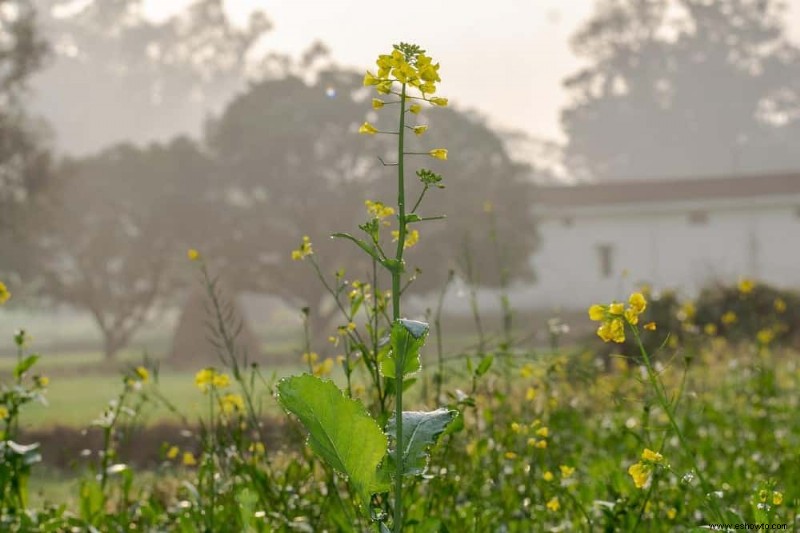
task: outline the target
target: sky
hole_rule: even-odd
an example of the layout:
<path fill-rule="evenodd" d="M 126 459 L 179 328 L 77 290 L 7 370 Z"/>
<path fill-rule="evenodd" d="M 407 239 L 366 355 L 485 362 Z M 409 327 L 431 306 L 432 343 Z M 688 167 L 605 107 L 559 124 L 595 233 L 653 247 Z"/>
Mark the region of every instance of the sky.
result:
<path fill-rule="evenodd" d="M 325 42 L 337 64 L 363 70 L 373 67 L 377 54 L 390 52 L 392 43 L 403 41 L 419 44 L 441 65 L 440 95 L 448 97 L 458 108 L 476 110 L 486 117 L 492 126 L 506 130 L 519 130 L 538 138 L 563 140 L 559 118 L 560 110 L 568 101 L 562 86 L 563 79 L 578 69 L 581 63 L 568 46 L 570 37 L 592 13 L 595 0 L 436 0 L 393 2 L 369 0 L 225 0 L 229 11 L 236 20 L 244 22 L 252 9 L 263 9 L 275 26 L 264 42 L 269 49 L 297 56 L 317 39 Z M 144 0 L 148 11 L 155 16 L 164 16 L 186 5 L 191 0 Z M 800 0 L 789 0 L 789 27 L 795 39 L 800 39 Z"/>

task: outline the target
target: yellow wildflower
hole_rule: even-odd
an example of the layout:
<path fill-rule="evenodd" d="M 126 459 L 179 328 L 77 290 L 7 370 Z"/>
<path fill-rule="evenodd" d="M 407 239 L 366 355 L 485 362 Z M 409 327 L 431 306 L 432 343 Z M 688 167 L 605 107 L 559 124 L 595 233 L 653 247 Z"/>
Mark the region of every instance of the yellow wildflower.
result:
<path fill-rule="evenodd" d="M 773 491 L 773 496 L 772 500 L 773 504 L 777 506 L 782 504 L 783 502 L 783 495 L 780 491 L 775 491 L 774 493 Z"/>
<path fill-rule="evenodd" d="M 331 358 L 327 358 L 319 364 L 314 366 L 312 370 L 313 374 L 317 376 L 325 376 L 329 375 L 332 370 L 335 362 Z"/>
<path fill-rule="evenodd" d="M 757 340 L 759 344 L 764 345 L 768 345 L 774 340 L 775 334 L 773 330 L 768 328 L 764 328 L 757 332 Z"/>
<path fill-rule="evenodd" d="M 612 341 L 617 343 L 621 343 L 625 341 L 624 324 L 621 319 L 612 319 L 612 320 L 605 322 L 599 327 L 597 332 L 598 336 L 606 342 Z"/>
<path fill-rule="evenodd" d="M 212 384 L 216 389 L 227 388 L 230 384 L 230 379 L 228 375 L 223 373 L 216 373 L 213 378 Z"/>
<path fill-rule="evenodd" d="M 213 388 L 218 389 L 227 387 L 230 383 L 230 379 L 228 375 L 222 373 L 218 373 L 214 368 L 207 368 L 199 371 L 195 376 L 195 384 L 204 393 Z"/>
<path fill-rule="evenodd" d="M 767 490 L 763 489 L 759 491 L 759 499 L 762 503 L 766 503 L 768 494 Z"/>
<path fill-rule="evenodd" d="M 615 315 L 623 315 L 624 313 L 624 303 L 613 302 L 609 305 L 608 309 L 610 314 Z"/>
<path fill-rule="evenodd" d="M 374 76 L 371 72 L 367 71 L 364 77 L 363 84 L 365 86 L 369 86 L 376 85 L 378 84 L 380 80 Z"/>
<path fill-rule="evenodd" d="M 297 261 L 302 260 L 306 257 L 313 254 L 313 250 L 312 245 L 308 236 L 303 236 L 302 241 L 298 249 L 292 251 L 291 256 L 293 260 Z"/>
<path fill-rule="evenodd" d="M 177 456 L 179 452 L 179 448 L 178 447 L 173 445 L 168 450 L 165 456 L 169 459 L 175 459 Z"/>
<path fill-rule="evenodd" d="M 265 453 L 265 447 L 263 443 L 261 442 L 255 442 L 250 445 L 249 450 L 252 453 L 256 455 L 264 455 Z"/>
<path fill-rule="evenodd" d="M 600 321 L 604 320 L 606 315 L 606 311 L 605 307 L 597 304 L 590 306 L 588 311 L 589 317 L 592 321 Z"/>
<path fill-rule="evenodd" d="M 511 422 L 510 427 L 511 431 L 518 434 L 522 432 L 522 427 L 519 423 L 515 422 Z"/>
<path fill-rule="evenodd" d="M 632 309 L 634 309 L 637 314 L 642 314 L 645 310 L 647 306 L 646 300 L 644 296 L 641 292 L 637 292 L 632 294 L 629 298 L 629 304 Z"/>
<path fill-rule="evenodd" d="M 504 455 L 506 459 L 511 460 L 513 460 L 517 458 L 517 454 L 515 452 L 511 451 L 507 451 Z"/>
<path fill-rule="evenodd" d="M 677 510 L 673 507 L 669 509 L 668 508 L 667 513 L 666 513 L 669 520 L 674 520 L 677 515 Z"/>
<path fill-rule="evenodd" d="M 436 106 L 445 107 L 448 105 L 448 99 L 446 98 L 438 97 L 434 97 L 429 99 L 430 103 Z"/>
<path fill-rule="evenodd" d="M 650 475 L 652 471 L 652 466 L 646 465 L 641 463 L 637 463 L 629 466 L 628 473 L 632 478 L 636 488 L 644 488 L 647 483 L 648 483 Z"/>
<path fill-rule="evenodd" d="M 551 482 L 554 478 L 554 476 L 552 472 L 550 471 L 545 471 L 542 477 L 544 481 L 549 482 Z"/>
<path fill-rule="evenodd" d="M 625 318 L 629 324 L 634 325 L 638 324 L 639 318 L 637 313 L 634 308 L 628 308 L 624 313 Z"/>
<path fill-rule="evenodd" d="M 663 460 L 663 456 L 659 453 L 651 450 L 645 447 L 641 455 L 641 460 L 656 463 L 661 463 Z"/>
<path fill-rule="evenodd" d="M 535 399 L 536 395 L 536 391 L 533 387 L 529 387 L 526 391 L 526 400 L 528 401 L 532 401 Z"/>
<path fill-rule="evenodd" d="M 536 442 L 535 447 L 540 449 L 544 449 L 547 448 L 547 441 L 543 439 Z"/>
<path fill-rule="evenodd" d="M 373 109 L 379 109 L 385 106 L 385 102 L 377 98 L 373 98 L 372 101 L 372 105 Z"/>
<path fill-rule="evenodd" d="M 378 132 L 377 128 L 376 128 L 368 122 L 364 122 L 360 127 L 358 131 L 358 133 L 363 134 L 368 134 L 373 135 L 377 133 L 379 133 Z"/>
<path fill-rule="evenodd" d="M 240 394 L 228 393 L 220 398 L 220 405 L 224 413 L 229 414 L 235 412 L 240 412 L 244 411 L 245 407 L 244 401 Z"/>
<path fill-rule="evenodd" d="M 692 301 L 687 301 L 682 305 L 680 313 L 680 318 L 685 321 L 691 321 L 695 318 L 696 314 L 696 307 Z"/>
<path fill-rule="evenodd" d="M 6 285 L 1 281 L 0 282 L 0 305 L 2 305 L 6 303 L 11 297 L 11 293 L 8 289 Z"/>
<path fill-rule="evenodd" d="M 557 497 L 552 497 L 546 504 L 547 509 L 548 509 L 553 512 L 557 512 L 560 508 L 560 503 Z"/>
<path fill-rule="evenodd" d="M 419 104 L 413 104 L 411 105 L 410 105 L 408 110 L 412 113 L 414 114 L 418 114 L 421 110 L 422 106 Z"/>
<path fill-rule="evenodd" d="M 754 289 L 756 283 L 751 279 L 745 278 L 741 278 L 738 283 L 738 291 L 743 295 L 751 294 Z"/>
<path fill-rule="evenodd" d="M 187 258 L 191 261 L 198 261 L 201 257 L 199 252 L 195 249 L 191 248 L 187 251 Z"/>
<path fill-rule="evenodd" d="M 311 364 L 315 363 L 318 359 L 318 354 L 315 352 L 305 352 L 307 353 L 303 353 L 302 358 L 304 363 Z"/>
<path fill-rule="evenodd" d="M 715 336 L 717 333 L 717 327 L 714 323 L 709 323 L 704 326 L 704 331 L 706 335 L 711 336 Z"/>
<path fill-rule="evenodd" d="M 50 381 L 48 377 L 46 376 L 37 376 L 34 378 L 37 386 L 41 388 L 47 387 Z"/>
<path fill-rule="evenodd" d="M 135 370 L 135 372 L 139 379 L 143 382 L 147 382 L 149 379 L 149 372 L 146 368 L 142 366 L 138 366 Z"/>
<path fill-rule="evenodd" d="M 9 413 L 8 409 L 5 406 L 1 405 L 0 406 L 0 420 L 3 420 L 9 417 Z"/>
<path fill-rule="evenodd" d="M 424 134 L 427 131 L 428 127 L 427 125 L 419 125 L 419 126 L 412 127 L 415 134 L 415 135 L 420 136 Z"/>
<path fill-rule="evenodd" d="M 366 200 L 365 204 L 368 214 L 375 218 L 383 219 L 394 214 L 395 212 L 394 208 L 387 206 L 381 202 L 377 201 Z"/>
<path fill-rule="evenodd" d="M 777 313 L 783 313 L 786 311 L 787 307 L 787 303 L 780 297 L 775 299 L 774 304 L 774 308 Z"/>
<path fill-rule="evenodd" d="M 574 473 L 576 468 L 565 465 L 560 465 L 560 469 L 562 478 L 567 478 L 571 477 Z"/>
<path fill-rule="evenodd" d="M 184 452 L 182 460 L 183 464 L 187 466 L 192 466 L 196 465 L 196 459 L 193 453 L 191 452 Z"/>
<path fill-rule="evenodd" d="M 535 433 L 537 436 L 544 437 L 548 437 L 549 435 L 549 431 L 548 427 L 542 427 L 538 429 L 537 429 Z"/>
<path fill-rule="evenodd" d="M 376 87 L 376 91 L 380 94 L 388 94 L 391 92 L 392 86 L 392 81 L 388 80 L 378 83 Z"/>
<path fill-rule="evenodd" d="M 414 229 L 406 233 L 404 248 L 410 248 L 417 244 L 419 240 L 419 230 Z M 399 230 L 394 230 L 390 233 L 392 233 L 393 241 L 397 241 L 399 238 Z"/>
<path fill-rule="evenodd" d="M 651 331 L 655 331 L 656 329 L 656 323 L 654 322 L 649 322 L 644 325 L 644 329 Z"/>
<path fill-rule="evenodd" d="M 738 319 L 737 314 L 733 311 L 729 311 L 724 314 L 721 318 L 722 323 L 726 325 L 730 325 L 736 323 Z"/>
<path fill-rule="evenodd" d="M 443 160 L 447 160 L 448 154 L 448 153 L 447 149 L 437 148 L 438 149 L 433 149 L 429 151 L 429 155 L 437 159 Z"/>

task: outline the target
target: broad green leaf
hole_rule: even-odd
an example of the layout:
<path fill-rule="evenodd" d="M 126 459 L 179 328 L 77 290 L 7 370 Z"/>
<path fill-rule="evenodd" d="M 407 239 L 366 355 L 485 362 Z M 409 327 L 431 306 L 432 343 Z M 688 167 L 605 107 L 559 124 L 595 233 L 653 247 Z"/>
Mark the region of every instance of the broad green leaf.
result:
<path fill-rule="evenodd" d="M 403 431 L 401 448 L 402 452 L 405 476 L 422 475 L 427 467 L 428 454 L 427 449 L 433 445 L 456 416 L 458 411 L 442 408 L 429 412 L 419 412 L 407 411 L 403 412 Z M 396 440 L 396 428 L 395 419 L 391 418 L 387 426 L 387 433 Z M 394 459 L 394 453 L 390 451 L 390 457 Z"/>
<path fill-rule="evenodd" d="M 306 374 L 282 379 L 277 385 L 278 400 L 285 409 L 296 416 L 309 432 L 308 443 L 314 451 L 333 468 L 347 477 L 366 505 L 372 493 L 387 491 L 389 487 L 385 480 L 379 480 L 378 468 L 387 451 L 387 439 L 375 420 L 371 418 L 362 404 L 356 400 L 346 397 L 333 382 Z"/>
<path fill-rule="evenodd" d="M 429 328 L 428 324 L 423 322 L 400 319 L 394 322 L 391 332 L 391 351 L 381 361 L 381 373 L 388 378 L 396 378 L 398 366 L 403 369 L 403 375 L 413 374 L 421 368 L 419 352 L 425 341 Z"/>

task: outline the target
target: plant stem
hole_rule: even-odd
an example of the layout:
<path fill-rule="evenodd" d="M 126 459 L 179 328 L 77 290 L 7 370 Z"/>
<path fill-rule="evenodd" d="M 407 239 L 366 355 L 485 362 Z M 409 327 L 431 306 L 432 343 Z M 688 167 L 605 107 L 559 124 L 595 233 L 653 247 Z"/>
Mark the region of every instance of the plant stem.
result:
<path fill-rule="evenodd" d="M 404 82 L 400 97 L 400 115 L 398 141 L 398 219 L 399 223 L 397 247 L 395 257 L 396 263 L 391 271 L 392 277 L 392 293 L 393 321 L 400 319 L 400 281 L 406 232 L 404 176 L 404 148 L 406 85 Z M 395 533 L 401 533 L 403 524 L 403 502 L 402 498 L 404 469 L 402 450 L 403 435 L 402 404 L 404 361 L 397 361 L 396 368 L 395 397 L 395 420 L 396 428 L 395 461 L 396 466 L 395 485 L 394 520 L 393 527 Z M 395 354 L 396 359 L 401 354 Z"/>

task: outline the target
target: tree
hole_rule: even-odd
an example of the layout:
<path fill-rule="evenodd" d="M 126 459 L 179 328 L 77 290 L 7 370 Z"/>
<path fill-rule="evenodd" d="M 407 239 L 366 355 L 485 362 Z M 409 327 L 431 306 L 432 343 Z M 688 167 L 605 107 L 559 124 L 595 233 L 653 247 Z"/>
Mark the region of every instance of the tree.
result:
<path fill-rule="evenodd" d="M 562 113 L 562 121 L 569 140 L 566 149 L 566 165 L 582 178 L 615 179 L 787 170 L 800 167 L 800 152 L 796 149 L 800 136 L 800 51 L 787 40 L 781 3 L 773 0 L 672 0 L 604 0 L 598 4 L 595 14 L 572 39 L 576 52 L 590 63 L 565 81 L 573 101 Z"/>
<path fill-rule="evenodd" d="M 48 224 L 35 236 L 36 266 L 31 275 L 40 280 L 42 292 L 52 300 L 89 311 L 101 330 L 106 358 L 112 358 L 128 344 L 133 334 L 158 311 L 171 304 L 185 282 L 185 253 L 192 242 L 209 229 L 202 221 L 209 220 L 203 194 L 207 189 L 212 169 L 208 160 L 195 144 L 186 139 L 177 139 L 166 145 L 152 145 L 146 148 L 122 145 L 110 148 L 94 156 L 64 161 L 59 170 L 59 180 L 62 185 L 50 198 L 44 214 Z"/>
<path fill-rule="evenodd" d="M 46 49 L 44 42 L 39 37 L 34 10 L 28 2 L 20 0 L 0 3 L 0 229 L 7 229 L 11 224 L 12 217 L 16 212 L 15 208 L 31 194 L 42 187 L 46 178 L 49 158 L 40 141 L 41 129 L 25 110 L 25 101 L 30 77 L 41 65 Z"/>
<path fill-rule="evenodd" d="M 343 267 L 349 279 L 370 279 L 372 269 L 346 241 L 333 242 L 328 236 L 337 231 L 346 231 L 367 219 L 364 200 L 388 200 L 395 194 L 387 175 L 394 169 L 383 167 L 378 156 L 388 163 L 394 158 L 390 136 L 360 137 L 356 132 L 371 108 L 359 74 L 334 68 L 319 72 L 312 83 L 293 76 L 263 81 L 233 101 L 219 118 L 211 122 L 206 136 L 209 149 L 226 179 L 216 182 L 215 204 L 227 219 L 226 239 L 206 242 L 209 256 L 221 258 L 219 266 L 224 278 L 240 285 L 236 288 L 270 292 L 298 305 L 306 305 L 326 316 L 325 292 L 308 269 L 291 261 L 289 252 L 298 246 L 302 235 L 309 235 L 326 274 Z M 529 256 L 536 241 L 530 210 L 531 191 L 530 168 L 514 163 L 506 153 L 501 140 L 478 117 L 451 109 L 441 109 L 419 116 L 420 122 L 430 122 L 435 140 L 412 139 L 410 150 L 426 151 L 441 144 L 450 150 L 448 163 L 440 164 L 424 155 L 415 163 L 443 174 L 446 192 L 432 191 L 424 215 L 447 214 L 447 220 L 420 225 L 421 242 L 407 254 L 409 271 L 418 265 L 425 272 L 411 288 L 422 293 L 442 284 L 462 251 L 465 234 L 471 234 L 475 247 L 488 247 L 488 222 L 482 210 L 486 200 L 496 205 L 500 237 L 513 245 L 506 264 L 516 279 L 530 275 Z M 488 271 L 481 279 L 486 285 L 497 284 L 500 277 Z M 411 199 L 421 189 L 410 167 Z M 496 261 L 482 253 L 482 268 L 496 268 Z M 395 125 L 377 121 L 379 128 L 390 130 Z"/>
<path fill-rule="evenodd" d="M 93 0 L 77 3 L 72 0 L 35 0 L 43 17 L 42 23 L 54 45 L 55 61 L 36 78 L 37 107 L 52 122 L 61 148 L 72 154 L 87 154 L 117 142 L 146 142 L 169 139 L 178 134 L 194 134 L 200 131 L 205 114 L 220 109 L 246 81 L 249 59 L 259 67 L 253 56 L 256 43 L 269 30 L 270 24 L 262 12 L 253 13 L 248 28 L 237 28 L 228 17 L 222 0 L 196 0 L 185 10 L 160 23 L 146 18 L 143 9 L 143 0 Z"/>

